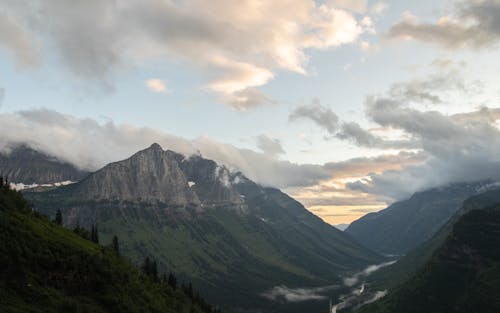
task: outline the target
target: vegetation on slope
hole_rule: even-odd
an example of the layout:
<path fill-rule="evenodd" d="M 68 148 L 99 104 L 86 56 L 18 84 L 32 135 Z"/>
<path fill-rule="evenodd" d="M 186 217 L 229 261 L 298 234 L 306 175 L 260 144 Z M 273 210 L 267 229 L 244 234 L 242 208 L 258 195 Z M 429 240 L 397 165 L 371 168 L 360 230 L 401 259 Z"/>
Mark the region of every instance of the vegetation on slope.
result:
<path fill-rule="evenodd" d="M 5 313 L 26 312 L 183 312 L 207 313 L 215 311 L 201 299 L 194 295 L 191 288 L 173 288 L 172 283 L 158 278 L 155 271 L 153 276 L 149 268 L 146 274 L 142 274 L 112 249 L 104 247 L 83 238 L 74 232 L 64 228 L 33 211 L 20 193 L 9 189 L 5 186 L 0 186 L 0 262 L 0 311 Z"/>
<path fill-rule="evenodd" d="M 361 308 L 358 313 L 396 313 L 401 312 L 410 313 L 433 312 L 438 313 L 451 312 L 456 313 L 477 312 L 488 313 L 500 312 L 500 249 L 500 206 L 497 205 L 486 209 L 474 209 L 462 216 L 455 224 L 451 233 L 443 244 L 421 270 L 409 280 L 397 288 L 384 298 L 374 303 Z"/>

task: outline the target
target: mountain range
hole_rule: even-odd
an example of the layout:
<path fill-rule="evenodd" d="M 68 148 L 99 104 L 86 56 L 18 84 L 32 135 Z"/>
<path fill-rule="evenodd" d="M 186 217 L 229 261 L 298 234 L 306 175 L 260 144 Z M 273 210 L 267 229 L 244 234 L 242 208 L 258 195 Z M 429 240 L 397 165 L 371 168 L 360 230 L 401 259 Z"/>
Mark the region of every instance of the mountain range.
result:
<path fill-rule="evenodd" d="M 331 285 L 342 281 L 342 275 L 358 271 L 368 265 L 381 262 L 384 258 L 359 244 L 348 235 L 327 224 L 304 208 L 301 204 L 277 189 L 262 186 L 253 182 L 238 171 L 234 171 L 198 155 L 186 156 L 170 151 L 164 151 L 157 143 L 125 160 L 109 164 L 76 183 L 47 191 L 26 191 L 25 194 L 39 211 L 52 217 L 60 209 L 65 225 L 72 227 L 77 225 L 89 228 L 96 224 L 103 242 L 110 242 L 114 235 L 119 236 L 122 253 L 138 264 L 146 257 L 156 259 L 160 270 L 177 272 L 181 279 L 189 280 L 212 302 L 232 312 L 297 312 L 305 310 L 300 304 L 277 302 L 263 296 L 265 292 L 276 286 L 301 287 L 314 287 Z M 325 301 L 306 305 L 325 307 Z"/>
<path fill-rule="evenodd" d="M 387 296 L 380 300 L 362 307 L 357 313 L 389 313 L 406 312 L 410 313 L 431 312 L 441 313 L 448 312 L 460 313 L 471 312 L 484 312 L 491 313 L 500 311 L 500 253 L 498 248 L 500 244 L 500 189 L 494 189 L 469 198 L 454 216 L 425 246 L 428 248 L 437 247 L 431 251 L 431 255 L 424 265 L 404 282 L 392 288 Z"/>
<path fill-rule="evenodd" d="M 440 187 L 431 189 L 416 193 L 408 199 L 396 202 L 385 209 L 378 212 L 370 213 L 351 223 L 345 232 L 367 247 L 382 254 L 399 256 L 404 255 L 416 248 L 432 237 L 461 207 L 464 200 L 473 195 L 482 192 L 495 185 L 492 181 L 482 181 L 478 182 L 455 183 Z"/>

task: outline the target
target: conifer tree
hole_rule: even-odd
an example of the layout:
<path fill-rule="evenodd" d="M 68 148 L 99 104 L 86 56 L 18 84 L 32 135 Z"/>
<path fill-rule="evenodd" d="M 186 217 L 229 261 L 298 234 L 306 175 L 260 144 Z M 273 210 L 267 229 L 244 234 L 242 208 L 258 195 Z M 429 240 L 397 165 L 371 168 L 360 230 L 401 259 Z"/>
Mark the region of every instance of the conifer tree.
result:
<path fill-rule="evenodd" d="M 168 281 L 168 285 L 172 287 L 173 290 L 176 290 L 177 288 L 177 280 L 173 273 L 169 273 Z"/>
<path fill-rule="evenodd" d="M 93 225 L 91 229 L 91 238 L 89 239 L 95 243 L 99 243 L 98 230 L 97 226 L 95 225 Z"/>
<path fill-rule="evenodd" d="M 118 255 L 120 254 L 119 245 L 118 237 L 115 235 L 114 234 L 112 241 L 112 250 Z"/>
<path fill-rule="evenodd" d="M 61 210 L 58 209 L 55 216 L 55 220 L 54 220 L 56 224 L 61 225 L 62 225 L 62 214 Z"/>
<path fill-rule="evenodd" d="M 142 266 L 142 271 L 146 276 L 150 276 L 151 270 L 151 262 L 149 258 L 150 257 L 146 257 Z"/>
<path fill-rule="evenodd" d="M 150 276 L 155 280 L 157 280 L 158 277 L 157 262 L 153 260 L 153 262 L 151 264 L 151 269 Z"/>

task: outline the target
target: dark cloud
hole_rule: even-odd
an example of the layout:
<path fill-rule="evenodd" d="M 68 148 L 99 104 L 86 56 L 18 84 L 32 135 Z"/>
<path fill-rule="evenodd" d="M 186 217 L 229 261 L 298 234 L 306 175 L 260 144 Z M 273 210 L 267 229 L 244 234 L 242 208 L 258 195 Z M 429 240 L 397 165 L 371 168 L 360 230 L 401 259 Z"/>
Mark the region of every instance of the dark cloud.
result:
<path fill-rule="evenodd" d="M 319 100 L 315 100 L 311 105 L 300 106 L 290 113 L 289 117 L 289 121 L 307 120 L 311 121 L 319 127 L 325 130 L 328 134 L 327 139 L 337 138 L 338 139 L 350 141 L 359 146 L 384 149 L 397 149 L 414 148 L 418 146 L 418 143 L 411 140 L 389 140 L 376 136 L 369 131 L 363 128 L 357 122 L 341 122 L 336 114 L 329 108 L 320 104 Z"/>
<path fill-rule="evenodd" d="M 387 170 L 380 174 L 371 174 L 370 179 L 349 183 L 348 187 L 353 190 L 384 196 L 388 199 L 402 199 L 417 191 L 453 182 L 482 180 L 487 179 L 500 179 L 500 132 L 494 123 L 497 119 L 498 109 L 483 108 L 473 112 L 456 115 L 448 115 L 435 111 L 419 111 L 393 99 L 385 97 L 372 97 L 367 102 L 367 115 L 379 125 L 403 131 L 421 142 L 421 148 L 427 157 L 427 161 L 423 164 L 417 165 L 409 165 L 399 170 L 395 169 Z"/>
<path fill-rule="evenodd" d="M 409 38 L 420 41 L 434 43 L 450 49 L 467 48 L 477 49 L 496 45 L 500 39 L 500 2 L 497 0 L 467 0 L 459 3 L 451 16 L 442 17 L 436 24 L 426 23 L 419 23 L 414 16 L 407 17 L 403 20 L 392 26 L 387 35 L 388 38 L 400 38 L 407 39 Z"/>
<path fill-rule="evenodd" d="M 334 135 L 338 129 L 338 125 L 339 119 L 335 112 L 332 111 L 329 107 L 322 105 L 318 100 L 314 100 L 312 104 L 308 105 L 300 106 L 294 109 L 294 111 L 290 113 L 289 117 L 289 121 L 309 120 L 316 124 L 320 127 L 326 130 L 330 135 Z"/>
<path fill-rule="evenodd" d="M 419 147 L 419 143 L 414 140 L 389 140 L 373 135 L 369 130 L 363 129 L 360 125 L 355 122 L 343 122 L 339 132 L 335 136 L 340 139 L 350 141 L 359 146 L 372 148 L 391 149 L 410 149 Z"/>

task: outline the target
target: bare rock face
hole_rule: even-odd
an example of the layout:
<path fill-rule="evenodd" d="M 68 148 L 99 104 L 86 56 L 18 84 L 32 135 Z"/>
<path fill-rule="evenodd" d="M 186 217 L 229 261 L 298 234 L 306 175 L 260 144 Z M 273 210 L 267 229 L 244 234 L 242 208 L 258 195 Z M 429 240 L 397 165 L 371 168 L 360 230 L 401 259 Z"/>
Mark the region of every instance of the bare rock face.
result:
<path fill-rule="evenodd" d="M 78 169 L 73 165 L 33 149 L 25 145 L 19 145 L 10 151 L 0 153 L 0 175 L 4 176 L 8 176 L 10 182 L 28 184 L 48 184 L 69 181 L 78 181 L 88 175 L 88 172 L 82 171 Z"/>
<path fill-rule="evenodd" d="M 177 154 L 170 151 L 164 151 L 158 144 L 154 144 L 148 148 L 138 152 L 128 159 L 109 164 L 100 170 L 92 174 L 76 186 L 76 191 L 80 197 L 89 200 L 111 200 L 149 202 L 160 202 L 175 206 L 199 205 L 200 203 L 196 193 L 192 191 L 176 159 Z"/>
<path fill-rule="evenodd" d="M 211 160 L 204 159 L 200 156 L 187 157 L 169 150 L 165 151 L 156 143 L 148 148 L 137 153 L 125 160 L 109 164 L 100 170 L 91 174 L 84 180 L 67 188 L 72 195 L 81 200 L 98 201 L 102 200 L 113 201 L 125 201 L 155 203 L 161 203 L 171 207 L 195 207 L 201 209 L 211 207 L 229 207 L 234 210 L 246 211 L 245 198 L 239 190 L 246 184 L 254 184 L 239 172 L 233 172 Z"/>
<path fill-rule="evenodd" d="M 240 172 L 232 172 L 224 166 L 220 166 L 215 162 L 195 155 L 187 158 L 178 159 L 181 168 L 188 181 L 191 188 L 198 196 L 204 207 L 219 206 L 228 206 L 237 207 L 238 209 L 245 210 L 245 205 L 244 196 L 239 193 L 237 189 L 237 185 L 244 183 L 248 181 Z"/>

